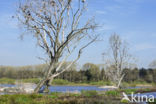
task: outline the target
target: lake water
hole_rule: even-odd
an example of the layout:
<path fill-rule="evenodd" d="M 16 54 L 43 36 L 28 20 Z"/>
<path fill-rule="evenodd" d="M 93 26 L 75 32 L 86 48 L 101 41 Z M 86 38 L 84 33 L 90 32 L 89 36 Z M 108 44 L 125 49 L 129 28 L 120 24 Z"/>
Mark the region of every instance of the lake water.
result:
<path fill-rule="evenodd" d="M 52 86 L 49 88 L 51 92 L 79 92 L 83 90 L 93 90 L 100 91 L 104 91 L 111 90 L 107 88 L 103 89 L 105 88 L 100 88 L 96 86 Z M 0 84 L 0 87 L 16 87 L 16 85 L 4 84 Z M 148 96 L 153 95 L 156 99 L 156 92 L 153 92 L 149 93 L 145 93 L 141 95 L 147 95 Z M 127 89 L 131 89 L 134 88 L 132 89 L 137 88 L 143 88 L 141 87 L 130 87 Z"/>
<path fill-rule="evenodd" d="M 103 91 L 110 90 L 108 89 L 99 88 L 96 86 L 50 86 L 49 88 L 51 92 L 79 92 L 83 90 L 90 90 Z M 16 85 L 2 84 L 0 84 L 0 87 L 16 87 Z"/>
<path fill-rule="evenodd" d="M 108 89 L 99 88 L 95 86 L 52 86 L 49 88 L 51 92 L 71 92 L 78 91 L 79 92 L 83 90 L 90 90 L 103 91 L 110 90 Z"/>

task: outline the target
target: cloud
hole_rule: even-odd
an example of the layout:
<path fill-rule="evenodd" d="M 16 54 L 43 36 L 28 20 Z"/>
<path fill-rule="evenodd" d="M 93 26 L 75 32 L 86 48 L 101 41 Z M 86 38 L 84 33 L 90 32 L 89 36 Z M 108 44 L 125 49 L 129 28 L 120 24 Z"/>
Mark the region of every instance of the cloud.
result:
<path fill-rule="evenodd" d="M 132 48 L 136 51 L 140 51 L 152 49 L 156 49 L 156 46 L 152 44 L 146 43 L 140 43 L 142 44 L 137 44 Z"/>

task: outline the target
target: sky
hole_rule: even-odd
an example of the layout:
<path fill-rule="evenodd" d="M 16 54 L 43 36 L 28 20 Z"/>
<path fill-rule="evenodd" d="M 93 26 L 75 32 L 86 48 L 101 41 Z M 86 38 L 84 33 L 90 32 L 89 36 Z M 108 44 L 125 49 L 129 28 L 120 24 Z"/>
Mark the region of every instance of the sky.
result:
<path fill-rule="evenodd" d="M 121 36 L 121 38 L 129 43 L 130 53 L 137 59 L 137 63 L 139 67 L 148 67 L 150 62 L 156 59 L 156 4 L 156 0 L 87 0 L 88 4 L 88 9 L 85 16 L 89 17 L 94 16 L 96 20 L 102 27 L 97 30 L 102 36 L 103 40 L 95 43 L 91 45 L 83 52 L 82 56 L 78 62 L 78 63 L 83 64 L 87 62 L 98 64 L 103 64 L 102 53 L 107 51 L 108 44 L 108 40 L 111 34 L 116 33 Z M 21 28 L 16 24 L 18 24 L 16 20 L 11 17 L 15 14 L 17 8 L 17 4 L 18 0 L 1 0 L 0 5 L 0 65 L 18 66 L 27 65 L 31 65 L 44 63 L 36 57 L 42 56 L 42 53 L 38 47 L 37 47 L 33 38 L 29 36 L 24 38 L 24 40 L 20 40 L 19 37 L 21 33 Z"/>

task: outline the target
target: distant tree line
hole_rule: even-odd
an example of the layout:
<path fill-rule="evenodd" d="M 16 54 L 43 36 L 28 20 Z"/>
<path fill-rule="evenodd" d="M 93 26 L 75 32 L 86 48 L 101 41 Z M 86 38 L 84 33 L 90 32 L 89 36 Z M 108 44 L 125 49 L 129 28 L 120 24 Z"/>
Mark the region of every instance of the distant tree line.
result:
<path fill-rule="evenodd" d="M 87 63 L 82 66 L 82 67 L 78 69 L 76 64 L 71 67 L 70 69 L 56 77 L 58 79 L 62 79 L 67 80 L 71 82 L 88 82 L 105 81 L 109 81 L 109 79 L 106 75 L 105 73 L 105 69 L 97 65 L 91 63 Z M 16 67 L 4 66 L 0 66 L 0 78 L 3 78 L 20 79 L 36 78 L 40 78 L 45 75 L 44 74 L 43 69 L 47 66 L 45 65 L 39 65 L 35 66 L 30 66 Z M 139 69 L 137 68 L 131 69 L 125 68 L 127 69 L 124 69 L 125 76 L 123 80 L 123 81 L 128 82 L 133 82 L 135 81 L 152 83 L 152 82 L 156 83 L 156 69 L 147 69 L 143 68 Z"/>

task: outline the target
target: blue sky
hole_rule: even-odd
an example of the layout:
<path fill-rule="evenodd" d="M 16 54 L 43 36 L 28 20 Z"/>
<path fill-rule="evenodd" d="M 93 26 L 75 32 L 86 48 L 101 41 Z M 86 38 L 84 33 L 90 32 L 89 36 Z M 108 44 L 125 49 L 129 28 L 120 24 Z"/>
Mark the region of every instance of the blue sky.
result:
<path fill-rule="evenodd" d="M 95 43 L 89 46 L 84 52 L 79 62 L 79 63 L 83 64 L 87 62 L 91 62 L 97 64 L 101 64 L 103 63 L 101 55 L 104 51 L 105 52 L 108 45 L 108 39 L 111 34 L 115 32 L 121 36 L 125 40 L 129 43 L 130 52 L 133 56 L 137 58 L 137 63 L 139 67 L 148 67 L 148 65 L 152 60 L 156 59 L 156 4 L 156 0 L 88 0 L 88 10 L 87 15 L 88 17 L 95 16 L 97 23 L 104 25 L 97 31 L 103 35 L 103 40 L 105 41 Z M 20 28 L 17 24 L 16 20 L 11 18 L 14 14 L 16 10 L 16 5 L 18 0 L 1 0 L 0 5 L 0 65 L 12 65 L 16 66 L 25 65 L 30 65 L 42 63 L 42 61 L 37 59 L 38 56 L 43 55 L 40 51 L 36 46 L 35 41 L 31 37 L 27 37 L 22 41 L 18 38 L 21 33 Z"/>

